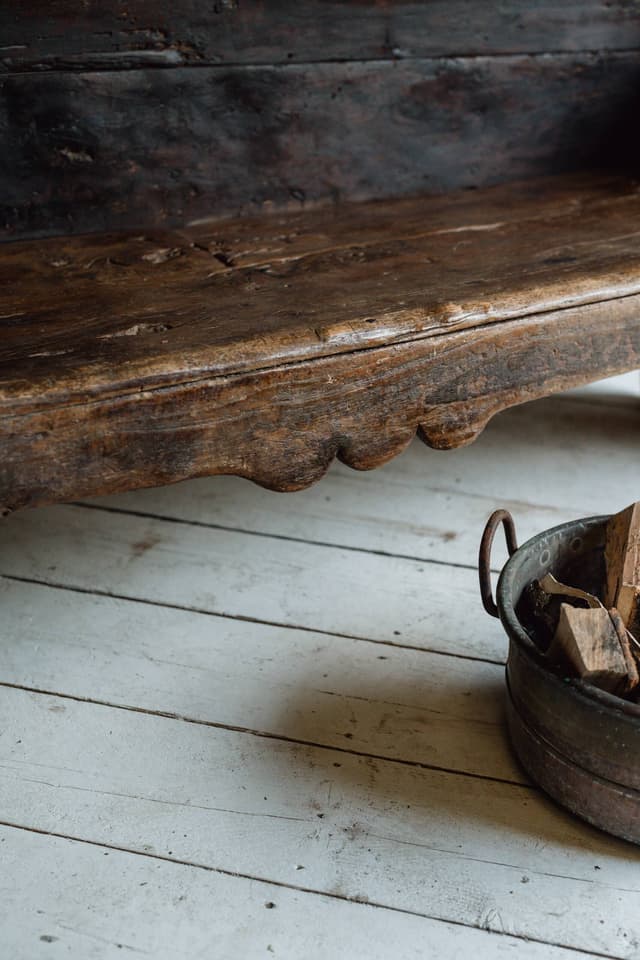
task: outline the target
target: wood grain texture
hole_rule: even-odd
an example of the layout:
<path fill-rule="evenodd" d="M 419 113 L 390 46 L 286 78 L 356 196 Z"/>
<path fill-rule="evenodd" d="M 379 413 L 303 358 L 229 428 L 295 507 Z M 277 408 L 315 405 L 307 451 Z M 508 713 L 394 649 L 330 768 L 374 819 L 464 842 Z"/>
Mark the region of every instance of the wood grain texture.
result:
<path fill-rule="evenodd" d="M 549 0 L 509 0 L 498 5 L 472 0 L 431 0 L 427 2 L 323 2 L 300 0 L 295 5 L 283 0 L 262 3 L 251 0 L 204 4 L 195 0 L 130 0 L 104 0 L 84 7 L 80 13 L 72 0 L 35 0 L 26 13 L 8 5 L 0 9 L 1 65 L 6 71 L 127 69 L 133 66 L 170 67 L 182 64 L 254 63 L 286 63 L 308 61 L 382 59 L 469 54 L 630 49 L 640 38 L 640 15 L 636 4 L 621 0 L 580 0 L 560 5 Z"/>
<path fill-rule="evenodd" d="M 32 583 L 0 578 L 0 597 L 4 623 L 0 663 L 2 683 L 182 717 L 192 722 L 242 729 L 255 735 L 317 745 L 519 783 L 527 782 L 508 748 L 503 725 L 503 666 L 461 656 L 471 645 L 456 643 L 456 657 L 398 646 L 420 641 L 446 647 L 446 637 L 462 636 L 474 628 L 466 617 L 447 611 L 445 578 L 424 576 L 436 596 L 423 623 L 421 639 L 394 609 L 398 631 L 378 632 L 378 642 L 218 616 L 161 606 L 158 595 L 136 574 L 136 593 L 150 602 L 96 595 L 93 590 L 116 589 L 114 571 L 101 559 L 101 550 L 91 533 L 75 545 L 95 574 L 86 594 L 32 582 L 52 573 L 37 561 L 18 568 Z M 226 575 L 219 564 L 203 555 L 202 568 L 215 584 L 228 612 L 254 618 L 260 611 L 257 593 L 245 589 L 233 603 L 234 577 L 241 563 L 260 572 L 264 593 L 272 589 L 283 600 L 276 578 L 285 570 L 285 555 L 276 545 L 277 557 L 265 570 L 266 542 L 251 558 L 240 537 L 226 542 L 232 551 Z M 318 550 L 306 550 L 309 567 L 319 566 L 318 592 L 344 609 L 349 598 L 336 596 Z M 116 522 L 108 548 L 130 558 L 136 551 L 136 533 L 124 538 L 126 524 Z M 449 569 L 449 587 L 476 609 L 471 574 Z M 168 576 L 167 564 L 148 553 L 138 564 L 162 585 Z M 290 611 L 289 618 L 328 627 L 327 619 L 311 606 Z M 365 598 L 361 583 L 355 583 L 344 556 L 337 555 L 336 584 L 343 573 L 353 593 Z M 490 631 L 480 630 L 486 648 L 474 652 L 505 654 L 506 646 L 498 634 L 493 648 Z M 35 528 L 20 524 L 29 554 L 42 540 Z M 61 557 L 71 545 L 63 533 L 44 552 Z M 183 595 L 173 592 L 171 600 L 187 605 L 196 599 L 183 578 Z M 345 631 L 356 622 L 358 604 L 352 603 L 341 625 Z M 401 581 L 403 565 L 386 560 L 386 575 Z M 72 586 L 82 580 L 71 566 L 60 579 Z M 96 518 L 84 516 L 84 529 L 106 531 Z M 423 615 L 413 595 L 403 597 L 415 616 Z M 2 575 L 11 570 L 9 550 L 0 555 Z M 288 577 L 289 591 L 305 589 L 294 573 Z M 294 548 L 288 570 L 295 568 L 303 552 Z M 211 559 L 221 547 L 211 533 Z M 367 629 L 363 610 L 356 629 Z M 273 616 L 273 610 L 264 607 L 262 617 Z M 182 549 L 190 550 L 188 536 Z"/>
<path fill-rule="evenodd" d="M 616 629 L 607 609 L 601 606 L 585 610 L 575 607 L 568 603 L 561 603 L 557 629 L 553 640 L 552 655 L 565 655 L 570 663 L 572 675 L 585 679 L 585 681 L 610 692 L 624 691 L 627 678 L 627 665 Z"/>
<path fill-rule="evenodd" d="M 640 364 L 639 299 L 627 298 L 617 303 L 559 312 L 452 335 L 275 368 L 270 371 L 210 379 L 102 400 L 56 406 L 2 419 L 2 462 L 0 466 L 0 488 L 5 509 L 171 482 L 204 474 L 229 473 L 244 476 L 272 489 L 298 490 L 322 477 L 335 455 L 356 469 L 371 469 L 402 451 L 417 431 L 430 445 L 445 449 L 474 439 L 492 415 L 509 405 Z"/>
<path fill-rule="evenodd" d="M 638 390 L 635 396 L 620 397 L 614 406 L 601 391 L 589 403 L 580 398 L 553 397 L 512 408 L 493 419 L 477 442 L 443 455 L 414 442 L 402 455 L 373 472 L 354 471 L 336 462 L 322 482 L 292 496 L 282 497 L 252 484 L 243 483 L 240 497 L 237 479 L 230 477 L 203 478 L 176 485 L 93 500 L 91 505 L 127 513 L 307 542 L 468 566 L 478 550 L 478 534 L 492 511 L 504 506 L 516 516 L 519 542 L 523 542 L 541 531 L 575 518 L 598 515 L 625 507 L 637 493 L 636 471 L 628 466 L 635 462 L 640 414 Z M 497 538 L 491 554 L 494 567 L 499 570 L 507 560 L 506 547 Z M 527 465 L 514 474 L 514 466 Z"/>
<path fill-rule="evenodd" d="M 205 614 L 265 621 L 278 628 L 294 628 L 445 653 L 455 650 L 460 655 L 503 663 L 506 653 L 505 637 L 497 624 L 482 615 L 477 586 L 477 571 L 473 568 L 451 570 L 443 566 L 426 571 L 422 561 L 359 555 L 356 565 L 351 551 L 276 540 L 270 543 L 268 563 L 263 560 L 258 573 L 255 566 L 256 542 L 246 534 L 172 525 L 159 520 L 122 516 L 65 505 L 48 512 L 46 534 L 39 536 L 43 519 L 39 511 L 26 511 L 3 522 L 0 558 L 2 574 L 83 591 L 100 592 L 130 600 L 138 598 L 153 604 L 171 604 Z M 461 601 L 451 632 L 441 629 L 449 614 L 452 588 Z M 95 553 L 87 538 L 88 528 L 101 545 Z M 426 607 L 424 593 L 428 577 L 430 601 Z M 88 564 L 82 560 L 88 550 L 94 559 Z"/>
<path fill-rule="evenodd" d="M 125 850 L 88 844 L 2 825 L 0 831 L 4 867 L 13 880 L 5 889 L 0 909 L 5 946 L 13 960 L 30 960 L 64 950 L 85 960 L 118 960 L 132 950 L 159 960 L 205 956 L 225 957 L 242 956 L 243 960 L 261 960 L 272 955 L 287 960 L 324 960 L 328 957 L 369 960 L 440 960 L 478 954 L 485 960 L 503 960 L 506 951 L 517 952 L 519 960 L 585 960 L 594 955 L 484 930 L 391 910 L 329 894 L 322 896 L 302 889 L 305 885 L 286 887 L 147 856 L 137 856 Z"/>
<path fill-rule="evenodd" d="M 442 191 L 597 166 L 635 170 L 639 156 L 636 120 L 640 51 L 552 55 L 342 62 L 242 67 L 233 66 L 93 72 L 8 74 L 1 78 L 0 139 L 5 147 L 0 155 L 1 225 L 7 237 L 173 225 L 212 213 L 219 216 L 336 201 Z"/>
<path fill-rule="evenodd" d="M 345 205 L 334 211 L 198 223 L 180 233 L 121 237 L 107 236 L 13 244 L 0 248 L 2 304 L 0 355 L 0 412 L 22 413 L 45 405 L 85 401 L 208 377 L 235 374 L 489 325 L 499 321 L 640 295 L 640 193 L 634 181 L 586 176 L 546 179 L 439 197 Z"/>
<path fill-rule="evenodd" d="M 449 532 L 439 561 L 472 562 L 483 521 L 497 499 L 512 498 L 520 539 L 564 519 L 624 506 L 633 499 L 639 408 L 634 396 L 627 405 L 546 400 L 518 407 L 495 419 L 476 445 L 445 455 L 416 446 L 381 470 L 363 475 L 337 465 L 322 485 L 282 498 L 228 477 L 126 495 L 133 510 L 176 517 L 193 506 L 192 520 L 247 527 L 243 537 L 221 537 L 220 529 L 64 507 L 22 512 L 3 523 L 2 571 L 30 577 L 31 583 L 1 580 L 0 670 L 4 681 L 47 690 L 20 695 L 0 688 L 0 817 L 18 825 L 0 832 L 4 887 L 0 908 L 3 942 L 12 960 L 62 955 L 111 960 L 135 949 L 163 959 L 195 956 L 434 960 L 515 956 L 538 960 L 575 956 L 578 943 L 599 957 L 635 958 L 638 938 L 638 850 L 592 831 L 534 791 L 482 778 L 504 775 L 505 745 L 499 743 L 500 666 L 394 647 L 393 618 L 407 611 L 413 636 L 439 636 L 457 654 L 473 638 L 484 657 L 506 639 L 498 621 L 481 615 L 473 571 L 365 554 L 367 549 L 437 554 L 430 526 Z M 172 609 L 167 604 L 189 604 L 206 593 L 251 618 L 268 617 L 290 600 L 314 632 Z M 320 633 L 330 615 L 344 634 L 359 607 L 363 635 L 379 631 L 381 610 L 372 581 L 389 591 L 384 644 Z M 475 778 L 415 769 L 436 747 L 476 773 Z M 322 531 L 346 551 L 283 541 L 287 536 L 321 538 Z M 354 750 L 388 755 L 386 761 L 332 749 L 348 731 Z M 124 585 L 132 586 L 130 601 L 95 595 Z M 324 745 L 321 749 L 277 742 L 296 734 Z M 53 589 L 32 580 L 57 577 L 69 586 Z M 457 604 L 465 574 L 474 593 Z M 112 699 L 119 709 L 73 698 Z M 231 734 L 206 722 L 245 727 Z M 256 726 L 276 737 L 258 737 L 245 728 Z M 149 716 L 148 710 L 173 712 L 173 719 Z"/>
<path fill-rule="evenodd" d="M 635 502 L 627 508 L 610 519 L 607 529 L 607 537 L 605 549 L 606 577 L 605 592 L 606 602 L 617 609 L 628 630 L 637 637 L 640 623 L 640 504 Z"/>
<path fill-rule="evenodd" d="M 211 223 L 165 238 L 104 238 L 8 245 L 1 267 L 4 336 L 0 352 L 0 502 L 5 509 L 162 483 L 209 473 L 236 473 L 277 489 L 299 489 L 321 476 L 335 455 L 360 470 L 378 465 L 403 449 L 417 430 L 430 445 L 445 449 L 473 439 L 495 412 L 517 402 L 640 365 L 640 234 L 637 230 L 638 194 L 627 181 L 571 180 L 566 184 L 500 188 L 466 199 L 422 201 L 404 226 L 404 202 L 352 208 L 351 226 L 320 213 L 308 220 L 280 218 L 261 235 L 259 224 L 219 224 L 211 237 Z"/>
<path fill-rule="evenodd" d="M 625 959 L 639 931 L 635 906 L 640 890 L 637 852 L 546 804 L 532 788 L 439 772 L 323 749 L 295 745 L 156 716 L 4 688 L 0 709 L 4 735 L 0 744 L 1 820 L 183 862 L 283 884 L 298 884 L 303 872 L 305 889 L 363 901 L 529 939 L 542 938 L 554 944 Z M 262 791 L 246 788 L 259 781 Z"/>

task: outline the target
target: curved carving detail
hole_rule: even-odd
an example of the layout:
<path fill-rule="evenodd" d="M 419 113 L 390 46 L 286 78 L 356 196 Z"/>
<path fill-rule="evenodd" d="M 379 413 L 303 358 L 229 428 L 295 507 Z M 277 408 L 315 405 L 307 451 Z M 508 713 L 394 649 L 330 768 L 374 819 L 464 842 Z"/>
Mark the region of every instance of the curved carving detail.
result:
<path fill-rule="evenodd" d="M 321 479 L 335 458 L 358 470 L 372 469 L 400 453 L 417 433 L 430 446 L 442 450 L 468 443 L 479 435 L 493 415 L 506 407 L 601 377 L 640 367 L 640 295 L 486 326 L 469 333 L 459 333 L 292 364 L 273 369 L 170 386 L 87 403 L 42 408 L 19 416 L 0 418 L 0 504 L 5 510 L 170 483 L 202 475 L 236 474 L 275 491 L 299 490 Z"/>
<path fill-rule="evenodd" d="M 465 402 L 432 407 L 418 426 L 418 436 L 429 447 L 440 450 L 447 450 L 466 445 L 472 442 L 481 434 L 493 415 L 511 404 L 507 403 L 498 407 L 492 402 L 488 411 L 482 401 Z"/>

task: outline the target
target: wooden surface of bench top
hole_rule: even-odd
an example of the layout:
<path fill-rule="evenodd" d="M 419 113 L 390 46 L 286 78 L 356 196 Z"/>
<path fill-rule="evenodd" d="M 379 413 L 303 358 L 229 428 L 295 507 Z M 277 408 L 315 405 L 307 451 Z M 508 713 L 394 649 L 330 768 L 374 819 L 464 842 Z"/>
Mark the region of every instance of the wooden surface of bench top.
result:
<path fill-rule="evenodd" d="M 280 490 L 299 488 L 319 477 L 336 454 L 356 467 L 372 467 L 400 451 L 418 429 L 431 445 L 448 448 L 473 438 L 493 413 L 513 403 L 640 365 L 640 191 L 632 180 L 595 175 L 573 175 L 438 196 L 353 204 L 238 220 L 201 220 L 175 232 L 84 236 L 11 243 L 0 247 L 0 506 L 8 508 L 177 480 L 205 473 L 238 473 Z"/>

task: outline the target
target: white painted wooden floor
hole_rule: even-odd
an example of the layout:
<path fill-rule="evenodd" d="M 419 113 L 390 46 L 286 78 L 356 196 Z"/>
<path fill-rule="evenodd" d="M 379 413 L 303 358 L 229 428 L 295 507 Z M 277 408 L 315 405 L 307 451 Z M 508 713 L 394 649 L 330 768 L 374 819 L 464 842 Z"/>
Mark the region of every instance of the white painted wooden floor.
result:
<path fill-rule="evenodd" d="M 206 960 L 509 957 L 567 960 L 578 953 L 619 958 L 640 957 L 640 851 L 573 820 L 529 784 L 506 744 L 502 713 L 504 634 L 479 606 L 475 560 L 484 520 L 498 504 L 512 509 L 521 539 L 566 519 L 619 509 L 640 496 L 638 376 L 634 375 L 576 396 L 533 403 L 498 416 L 475 446 L 443 455 L 415 443 L 402 457 L 376 472 L 360 475 L 337 464 L 315 489 L 291 495 L 270 494 L 244 481 L 222 478 L 14 515 L 0 527 L 0 955 L 3 960 L 121 958 L 129 952 L 169 960 Z"/>

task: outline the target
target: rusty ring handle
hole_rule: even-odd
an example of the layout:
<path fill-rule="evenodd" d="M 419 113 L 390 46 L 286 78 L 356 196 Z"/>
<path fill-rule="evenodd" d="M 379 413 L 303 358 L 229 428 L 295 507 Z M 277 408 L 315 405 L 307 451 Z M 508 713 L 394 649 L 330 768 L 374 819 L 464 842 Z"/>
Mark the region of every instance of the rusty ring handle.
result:
<path fill-rule="evenodd" d="M 510 513 L 504 509 L 498 509 L 490 516 L 483 533 L 480 545 L 478 566 L 479 570 L 479 579 L 481 598 L 485 611 L 496 619 L 499 615 L 498 609 L 493 597 L 491 579 L 490 558 L 493 542 L 497 528 L 502 523 L 504 530 L 507 547 L 510 557 L 517 549 L 517 541 L 514 522 Z"/>

